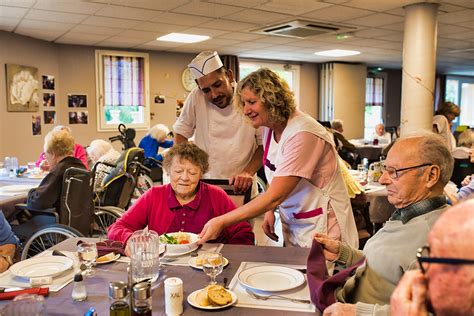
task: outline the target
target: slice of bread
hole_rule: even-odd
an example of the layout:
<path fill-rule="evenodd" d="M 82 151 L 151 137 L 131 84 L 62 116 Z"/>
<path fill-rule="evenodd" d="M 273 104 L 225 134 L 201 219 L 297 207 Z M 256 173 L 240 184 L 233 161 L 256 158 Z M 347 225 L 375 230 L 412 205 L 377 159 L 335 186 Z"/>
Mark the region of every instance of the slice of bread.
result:
<path fill-rule="evenodd" d="M 114 259 L 116 255 L 115 254 L 114 252 L 111 252 L 107 254 L 97 258 L 96 261 L 96 262 L 100 263 L 109 261 Z"/>
<path fill-rule="evenodd" d="M 213 285 L 208 288 L 208 298 L 211 303 L 220 306 L 226 305 L 232 302 L 232 297 L 230 293 L 223 287 L 219 285 Z"/>
<path fill-rule="evenodd" d="M 208 296 L 208 292 L 206 288 L 198 292 L 195 299 L 198 305 L 203 306 L 208 306 L 212 303 L 209 302 Z"/>

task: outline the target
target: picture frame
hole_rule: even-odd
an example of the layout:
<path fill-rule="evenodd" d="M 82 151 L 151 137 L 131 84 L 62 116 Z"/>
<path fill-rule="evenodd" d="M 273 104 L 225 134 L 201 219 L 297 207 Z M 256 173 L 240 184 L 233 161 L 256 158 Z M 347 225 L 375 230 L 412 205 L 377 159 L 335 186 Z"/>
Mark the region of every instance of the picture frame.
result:
<path fill-rule="evenodd" d="M 87 107 L 87 95 L 85 94 L 68 94 L 68 107 L 71 108 L 79 108 L 77 107 L 83 108 Z"/>
<path fill-rule="evenodd" d="M 7 112 L 37 112 L 41 101 L 39 92 L 40 86 L 38 75 L 38 69 L 39 68 L 14 64 L 6 64 L 6 75 L 7 95 L 6 93 L 7 101 Z"/>

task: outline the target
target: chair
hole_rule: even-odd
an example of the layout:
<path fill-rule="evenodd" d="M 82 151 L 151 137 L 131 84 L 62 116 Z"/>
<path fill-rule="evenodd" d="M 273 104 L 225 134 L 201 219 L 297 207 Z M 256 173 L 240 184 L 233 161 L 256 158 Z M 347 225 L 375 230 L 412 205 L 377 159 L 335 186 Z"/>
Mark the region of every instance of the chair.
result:
<path fill-rule="evenodd" d="M 235 204 L 238 207 L 249 202 L 251 198 L 251 188 L 250 188 L 246 191 L 242 193 L 235 193 L 232 185 L 230 185 L 228 180 L 226 179 L 201 179 L 202 182 L 220 187 L 221 188 L 228 194 Z"/>
<path fill-rule="evenodd" d="M 21 254 L 21 260 L 26 259 L 39 253 L 70 237 L 88 236 L 91 232 L 92 212 L 93 208 L 92 199 L 92 186 L 91 175 L 87 170 L 71 167 L 66 170 L 63 176 L 63 182 L 60 200 L 60 210 L 53 208 L 42 210 L 32 209 L 24 204 L 17 205 L 15 213 L 9 217 L 11 222 L 13 216 L 19 223 L 19 225 L 11 225 L 13 230 L 23 243 L 23 248 Z"/>
<path fill-rule="evenodd" d="M 474 163 L 470 163 L 470 159 L 454 159 L 454 164 L 453 173 L 451 179 L 451 181 L 455 183 L 458 186 L 460 186 L 462 181 L 463 181 L 466 176 L 474 174 Z"/>

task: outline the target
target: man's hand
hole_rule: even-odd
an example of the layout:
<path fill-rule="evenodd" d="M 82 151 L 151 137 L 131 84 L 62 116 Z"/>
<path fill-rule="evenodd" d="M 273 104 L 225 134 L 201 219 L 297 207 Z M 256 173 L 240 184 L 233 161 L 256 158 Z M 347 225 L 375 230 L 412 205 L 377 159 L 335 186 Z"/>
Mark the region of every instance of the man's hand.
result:
<path fill-rule="evenodd" d="M 320 233 L 316 233 L 314 238 L 317 241 L 322 245 L 323 249 L 323 253 L 325 257 L 326 260 L 330 261 L 334 261 L 338 256 L 340 249 L 340 241 L 334 240 L 332 239 L 328 236 Z"/>
<path fill-rule="evenodd" d="M 323 316 L 347 316 L 356 315 L 356 306 L 353 304 L 334 303 L 325 309 L 323 313 Z"/>
<path fill-rule="evenodd" d="M 271 239 L 275 241 L 278 241 L 279 239 L 278 235 L 275 234 L 274 230 L 275 218 L 274 211 L 267 211 L 264 216 L 263 225 L 262 223 L 262 228 L 265 234 Z"/>
<path fill-rule="evenodd" d="M 234 192 L 238 193 L 242 193 L 246 191 L 250 188 L 252 187 L 253 181 L 253 175 L 245 171 L 241 173 L 236 175 L 230 179 L 229 178 L 229 183 L 234 186 Z"/>
<path fill-rule="evenodd" d="M 223 220 L 219 217 L 214 217 L 205 224 L 200 234 L 199 233 L 200 240 L 198 240 L 198 244 L 203 244 L 207 242 L 208 240 L 212 240 L 218 238 L 221 232 L 224 228 L 224 224 Z"/>
<path fill-rule="evenodd" d="M 407 271 L 398 284 L 391 297 L 391 315 L 398 316 L 427 316 L 428 312 L 426 307 L 427 291 L 426 279 L 420 270 Z"/>

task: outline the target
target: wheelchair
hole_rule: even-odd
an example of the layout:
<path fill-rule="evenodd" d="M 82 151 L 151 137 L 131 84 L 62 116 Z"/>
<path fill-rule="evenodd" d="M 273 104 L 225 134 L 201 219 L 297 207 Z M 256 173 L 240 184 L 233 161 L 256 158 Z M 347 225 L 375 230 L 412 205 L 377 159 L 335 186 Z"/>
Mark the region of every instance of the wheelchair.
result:
<path fill-rule="evenodd" d="M 63 182 L 60 200 L 60 209 L 51 208 L 41 210 L 28 208 L 27 204 L 21 204 L 17 205 L 14 213 L 8 218 L 9 222 L 16 220 L 18 224 L 12 224 L 12 229 L 19 238 L 22 244 L 21 248 L 21 260 L 34 256 L 47 249 L 71 237 L 78 237 L 89 236 L 91 232 L 91 225 L 93 214 L 91 175 L 87 170 L 71 167 L 66 170 L 63 176 Z"/>

